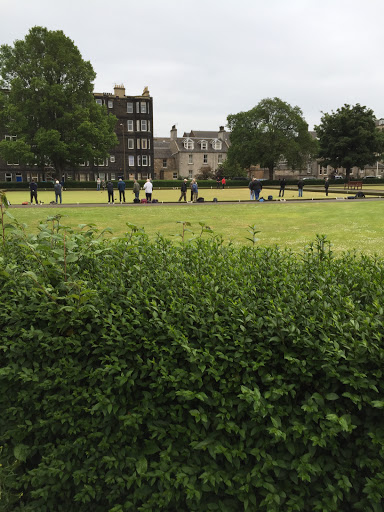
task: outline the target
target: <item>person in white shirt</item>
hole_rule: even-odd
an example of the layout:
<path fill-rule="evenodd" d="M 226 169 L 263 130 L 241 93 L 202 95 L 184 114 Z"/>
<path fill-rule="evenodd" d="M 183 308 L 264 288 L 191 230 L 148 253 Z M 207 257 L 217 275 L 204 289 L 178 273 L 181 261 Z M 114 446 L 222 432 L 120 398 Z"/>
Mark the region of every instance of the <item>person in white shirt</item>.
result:
<path fill-rule="evenodd" d="M 152 183 L 149 178 L 148 178 L 143 188 L 144 188 L 146 195 L 147 201 L 151 201 L 152 197 L 153 186 Z"/>

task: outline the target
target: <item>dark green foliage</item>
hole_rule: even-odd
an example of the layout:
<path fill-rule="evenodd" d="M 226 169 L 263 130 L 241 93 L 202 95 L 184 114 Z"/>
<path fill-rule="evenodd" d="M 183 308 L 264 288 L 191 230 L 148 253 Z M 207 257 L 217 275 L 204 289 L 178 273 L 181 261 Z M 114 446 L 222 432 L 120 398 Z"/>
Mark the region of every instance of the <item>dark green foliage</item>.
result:
<path fill-rule="evenodd" d="M 233 115 L 227 116 L 228 126 L 231 132 L 230 136 L 231 144 L 226 162 L 227 166 L 238 164 L 242 168 L 248 168 L 252 165 L 259 165 L 263 168 L 268 168 L 270 181 L 274 178 L 273 173 L 277 163 L 283 159 L 293 168 L 304 168 L 310 158 L 317 153 L 317 144 L 308 131 L 308 126 L 304 119 L 301 109 L 297 106 L 293 107 L 279 98 L 267 98 L 260 101 L 253 109 Z"/>
<path fill-rule="evenodd" d="M 62 31 L 51 31 L 43 27 L 32 27 L 23 40 L 16 40 L 13 46 L 0 45 L 0 127 L 6 134 L 14 136 L 15 140 L 0 140 L 0 153 L 3 159 L 28 164 L 35 164 L 41 169 L 48 165 L 53 166 L 59 178 L 64 170 L 78 165 L 84 160 L 95 161 L 107 157 L 110 151 L 118 142 L 114 130 L 117 119 L 95 103 L 93 95 L 93 82 L 96 76 L 91 64 L 83 59 L 77 47 Z"/>
<path fill-rule="evenodd" d="M 103 241 L 91 226 L 84 226 L 81 233 L 71 233 L 60 227 L 60 217 L 55 217 L 35 236 L 24 235 L 22 227 L 7 236 L 5 247 L 0 247 L 1 331 L 0 408 L 1 510 L 30 512 L 209 511 L 357 511 L 381 512 L 384 495 L 383 342 L 384 264 L 380 259 L 346 255 L 339 259 L 333 257 L 325 237 L 320 237 L 298 257 L 282 250 L 256 247 L 234 248 L 214 239 L 176 245 L 160 237 L 153 243 L 135 227 L 122 239 Z"/>
<path fill-rule="evenodd" d="M 376 129 L 374 112 L 366 107 L 359 104 L 352 106 L 346 104 L 330 114 L 324 112 L 321 120 L 320 125 L 315 127 L 316 132 L 319 139 L 319 155 L 323 160 L 324 165 L 330 165 L 336 168 L 344 167 L 346 171 L 347 182 L 348 181 L 352 166 L 363 167 L 368 164 L 374 164 L 380 157 L 384 150 L 384 133 Z"/>

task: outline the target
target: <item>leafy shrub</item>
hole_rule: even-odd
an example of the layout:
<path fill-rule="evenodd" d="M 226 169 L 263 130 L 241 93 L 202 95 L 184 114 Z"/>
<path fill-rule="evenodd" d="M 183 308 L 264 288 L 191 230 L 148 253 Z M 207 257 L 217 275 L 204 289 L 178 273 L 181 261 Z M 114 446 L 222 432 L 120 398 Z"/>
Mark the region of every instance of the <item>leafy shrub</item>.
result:
<path fill-rule="evenodd" d="M 105 242 L 92 226 L 83 226 L 80 233 L 61 228 L 58 217 L 50 219 L 35 237 L 25 234 L 21 225 L 0 250 L 1 330 L 0 409 L 1 468 L 2 510 L 43 512 L 191 511 L 381 511 L 384 496 L 383 343 L 384 264 L 381 260 L 347 254 L 339 259 L 333 257 L 324 238 L 319 238 L 298 257 L 277 248 L 248 247 L 239 249 L 212 238 L 178 246 L 160 237 L 153 243 L 135 227 L 123 238 Z"/>

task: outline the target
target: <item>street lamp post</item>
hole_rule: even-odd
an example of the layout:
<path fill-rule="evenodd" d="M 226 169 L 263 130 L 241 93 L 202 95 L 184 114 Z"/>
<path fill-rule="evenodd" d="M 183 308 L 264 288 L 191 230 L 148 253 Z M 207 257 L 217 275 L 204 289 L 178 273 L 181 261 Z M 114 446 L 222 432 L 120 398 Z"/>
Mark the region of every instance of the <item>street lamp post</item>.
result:
<path fill-rule="evenodd" d="M 123 150 L 123 169 L 124 179 L 126 179 L 126 164 L 125 147 L 125 136 L 124 123 L 120 123 L 120 126 L 122 126 L 122 132 Z"/>

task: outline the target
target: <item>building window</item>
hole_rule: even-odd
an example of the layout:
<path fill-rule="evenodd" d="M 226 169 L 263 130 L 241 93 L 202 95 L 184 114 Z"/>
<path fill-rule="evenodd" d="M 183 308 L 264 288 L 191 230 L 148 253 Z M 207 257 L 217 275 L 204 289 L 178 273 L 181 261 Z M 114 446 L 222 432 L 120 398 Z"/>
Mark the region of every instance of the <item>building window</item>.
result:
<path fill-rule="evenodd" d="M 22 179 L 22 174 L 20 173 L 16 173 L 16 182 L 20 182 L 24 181 Z"/>
<path fill-rule="evenodd" d="M 193 171 L 191 170 L 190 169 L 188 175 L 189 179 L 192 179 L 193 177 Z"/>
<path fill-rule="evenodd" d="M 203 157 L 203 163 L 206 164 L 208 163 L 208 154 L 204 154 Z"/>
<path fill-rule="evenodd" d="M 184 148 L 187 149 L 194 149 L 194 145 L 193 141 L 189 138 L 188 138 L 184 140 Z"/>
<path fill-rule="evenodd" d="M 108 100 L 108 108 L 112 109 L 113 107 L 113 101 L 112 100 Z"/>
<path fill-rule="evenodd" d="M 140 102 L 136 102 L 136 113 L 140 113 Z"/>
<path fill-rule="evenodd" d="M 141 142 L 141 148 L 143 149 L 147 149 L 147 139 L 142 139 Z"/>
<path fill-rule="evenodd" d="M 167 159 L 163 159 L 162 167 L 165 168 L 167 168 Z"/>
<path fill-rule="evenodd" d="M 222 142 L 218 139 L 214 139 L 211 144 L 212 144 L 213 149 L 217 150 L 221 150 L 222 148 Z"/>
<path fill-rule="evenodd" d="M 141 166 L 141 157 L 139 154 L 137 157 L 137 165 L 140 166 Z"/>
<path fill-rule="evenodd" d="M 133 120 L 127 120 L 127 130 L 128 132 L 132 132 L 134 131 L 134 127 Z"/>
<path fill-rule="evenodd" d="M 10 173 L 6 173 L 5 176 L 5 181 L 7 182 L 11 182 L 12 180 L 12 174 Z"/>
<path fill-rule="evenodd" d="M 220 154 L 218 156 L 218 163 L 222 163 L 223 161 L 223 156 L 224 155 Z"/>
<path fill-rule="evenodd" d="M 147 131 L 147 120 L 141 120 L 141 131 Z"/>
<path fill-rule="evenodd" d="M 133 113 L 133 103 L 131 102 L 127 102 L 127 113 Z"/>
<path fill-rule="evenodd" d="M 193 156 L 194 155 L 190 154 L 188 156 L 188 164 L 193 164 Z"/>
<path fill-rule="evenodd" d="M 142 166 L 147 166 L 148 164 L 148 159 L 147 155 L 142 155 Z"/>
<path fill-rule="evenodd" d="M 105 166 L 105 161 L 103 159 L 99 159 L 95 162 L 97 166 Z"/>
<path fill-rule="evenodd" d="M 141 102 L 141 108 L 140 112 L 146 114 L 147 112 L 147 102 Z"/>
<path fill-rule="evenodd" d="M 178 177 L 178 173 L 177 172 L 173 172 L 173 179 L 177 179 Z"/>
<path fill-rule="evenodd" d="M 133 155 L 129 155 L 128 158 L 128 165 L 130 166 L 134 166 L 134 157 Z"/>
<path fill-rule="evenodd" d="M 111 180 L 115 180 L 115 173 L 111 173 L 110 178 L 111 176 Z"/>
<path fill-rule="evenodd" d="M 137 149 L 140 149 L 140 139 L 137 139 Z"/>
<path fill-rule="evenodd" d="M 208 145 L 207 141 L 201 141 L 201 149 L 203 150 L 207 150 L 208 146 Z"/>
<path fill-rule="evenodd" d="M 132 138 L 128 138 L 128 149 L 134 149 L 134 139 Z"/>
<path fill-rule="evenodd" d="M 99 105 L 102 105 L 102 99 L 96 99 L 96 103 Z"/>
<path fill-rule="evenodd" d="M 4 136 L 4 137 L 6 141 L 13 142 L 15 142 L 17 140 L 17 136 L 7 135 Z M 7 165 L 19 165 L 19 161 L 17 160 L 13 160 L 15 161 L 7 161 Z"/>
<path fill-rule="evenodd" d="M 111 163 L 115 163 L 115 156 L 114 155 L 110 155 L 110 161 Z"/>

